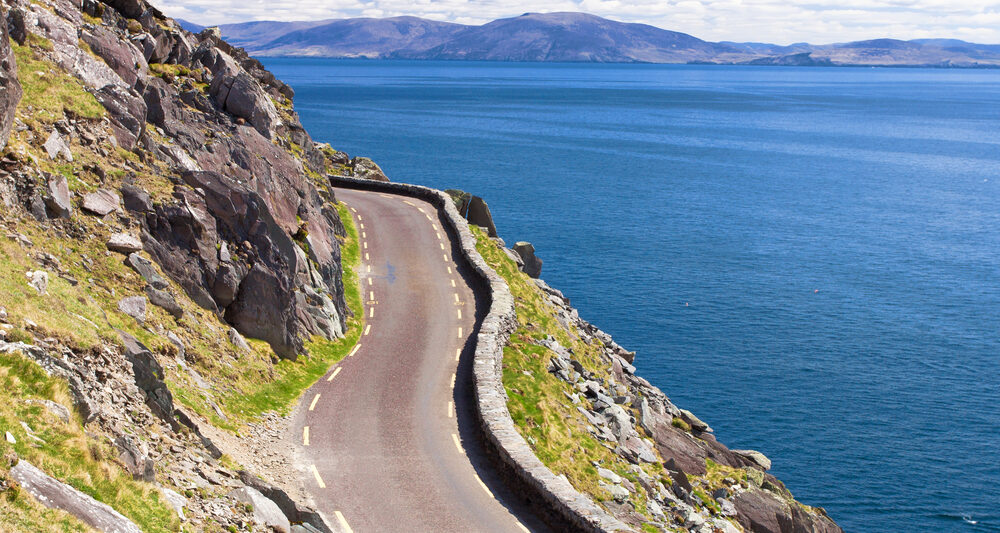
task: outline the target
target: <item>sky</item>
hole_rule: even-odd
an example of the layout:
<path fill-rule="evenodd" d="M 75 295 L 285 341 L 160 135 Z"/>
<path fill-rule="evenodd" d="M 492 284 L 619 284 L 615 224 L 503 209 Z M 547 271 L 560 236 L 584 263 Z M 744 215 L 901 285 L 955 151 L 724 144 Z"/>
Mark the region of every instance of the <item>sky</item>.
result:
<path fill-rule="evenodd" d="M 709 41 L 767 42 L 784 45 L 799 42 L 821 44 L 886 37 L 901 39 L 936 38 L 955 38 L 979 43 L 1000 44 L 1000 0 L 366 0 L 316 0 L 303 2 L 291 0 L 151 0 L 168 15 L 204 25 L 261 20 L 318 20 L 331 18 L 411 16 L 468 24 L 479 24 L 528 12 L 581 11 L 620 21 L 646 23 L 665 29 L 687 33 Z"/>

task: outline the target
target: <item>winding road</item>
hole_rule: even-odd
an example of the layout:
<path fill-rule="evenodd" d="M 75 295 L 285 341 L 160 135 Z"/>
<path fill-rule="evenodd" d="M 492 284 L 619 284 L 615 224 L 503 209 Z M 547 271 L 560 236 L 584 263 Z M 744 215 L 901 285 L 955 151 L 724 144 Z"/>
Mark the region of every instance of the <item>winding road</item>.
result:
<path fill-rule="evenodd" d="M 472 360 L 477 321 L 486 311 L 486 301 L 477 301 L 470 274 L 452 258 L 458 251 L 453 235 L 446 231 L 435 207 L 417 199 L 380 193 L 338 189 L 335 194 L 350 207 L 359 233 L 362 260 L 360 269 L 366 324 L 359 345 L 304 395 L 293 424 L 304 483 L 331 527 L 344 532 L 501 532 L 548 531 L 493 473 L 478 437 L 471 384 Z"/>

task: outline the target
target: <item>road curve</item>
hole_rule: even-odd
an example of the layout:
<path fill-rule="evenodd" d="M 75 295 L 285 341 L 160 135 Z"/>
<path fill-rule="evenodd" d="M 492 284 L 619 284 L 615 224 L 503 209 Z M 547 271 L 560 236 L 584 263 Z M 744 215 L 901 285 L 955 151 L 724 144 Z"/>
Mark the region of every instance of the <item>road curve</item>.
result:
<path fill-rule="evenodd" d="M 548 531 L 494 475 L 479 441 L 471 381 L 475 326 L 486 310 L 486 301 L 477 301 L 470 274 L 452 258 L 459 250 L 431 203 L 389 194 L 338 189 L 335 194 L 351 208 L 360 238 L 362 262 L 360 269 L 366 325 L 358 347 L 304 395 L 293 423 L 304 484 L 334 530 L 361 532 L 503 532 Z"/>

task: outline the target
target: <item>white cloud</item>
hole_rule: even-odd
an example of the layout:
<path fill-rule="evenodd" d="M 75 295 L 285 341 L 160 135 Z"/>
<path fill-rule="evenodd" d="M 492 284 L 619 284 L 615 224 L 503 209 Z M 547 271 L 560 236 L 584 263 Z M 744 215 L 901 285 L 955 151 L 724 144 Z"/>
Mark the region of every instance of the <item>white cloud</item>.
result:
<path fill-rule="evenodd" d="M 255 20 L 312 20 L 366 16 L 382 17 L 408 15 L 468 24 L 481 24 L 497 18 L 516 16 L 526 12 L 582 11 L 620 21 L 646 23 L 666 29 L 688 33 L 707 40 L 761 41 L 785 44 L 804 41 L 818 44 L 884 37 L 904 39 L 935 37 L 961 38 L 989 43 L 1000 43 L 1000 0 L 589 0 L 535 0 L 519 2 L 494 0 L 317 0 L 306 2 L 282 0 L 153 0 L 168 15 L 204 25 Z"/>

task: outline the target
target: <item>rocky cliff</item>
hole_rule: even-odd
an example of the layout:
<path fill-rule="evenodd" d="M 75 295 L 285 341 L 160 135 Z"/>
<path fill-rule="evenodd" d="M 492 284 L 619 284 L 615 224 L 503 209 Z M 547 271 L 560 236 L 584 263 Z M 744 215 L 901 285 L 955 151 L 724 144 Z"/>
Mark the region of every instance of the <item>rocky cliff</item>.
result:
<path fill-rule="evenodd" d="M 259 476 L 276 479 L 294 496 L 297 488 L 275 426 L 303 388 L 355 342 L 358 320 L 351 314 L 351 287 L 345 287 L 341 250 L 352 242 L 325 174 L 333 172 L 376 177 L 382 173 L 369 159 L 352 158 L 312 141 L 292 108 L 293 91 L 246 54 L 209 30 L 193 35 L 143 0 L 7 0 L 0 2 L 0 262 L 0 416 L 0 493 L 0 530 L 78 530 L 78 526 L 40 526 L 45 522 L 94 525 L 106 519 L 133 522 L 144 530 L 176 530 L 183 515 L 198 530 L 249 530 L 256 524 L 309 522 L 322 529 L 322 521 Z M 68 501 L 82 510 L 74 518 L 43 510 L 16 496 L 18 487 L 44 501 Z"/>

